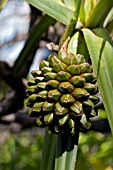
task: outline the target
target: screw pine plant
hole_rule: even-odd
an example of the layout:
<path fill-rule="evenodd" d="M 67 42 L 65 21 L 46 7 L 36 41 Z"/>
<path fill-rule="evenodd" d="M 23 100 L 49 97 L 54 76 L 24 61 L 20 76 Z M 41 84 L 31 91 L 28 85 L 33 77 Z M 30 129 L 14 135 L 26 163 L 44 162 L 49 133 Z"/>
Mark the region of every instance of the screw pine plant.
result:
<path fill-rule="evenodd" d="M 48 132 L 46 133 L 45 140 L 45 145 L 43 150 L 41 170 L 74 170 L 76 161 L 78 140 L 79 138 L 79 132 L 81 128 L 90 128 L 90 117 L 94 116 L 96 115 L 95 106 L 99 101 L 96 95 L 99 89 L 105 107 L 112 132 L 113 130 L 113 115 L 112 111 L 113 91 L 113 61 L 112 57 L 113 51 L 113 44 L 109 35 L 112 35 L 112 26 L 109 27 L 109 33 L 107 30 L 108 26 L 113 24 L 113 17 L 110 16 L 113 5 L 113 0 L 89 0 L 85 1 L 79 0 L 64 1 L 48 0 L 40 1 L 42 0 L 26 0 L 30 3 L 55 19 L 66 25 L 66 28 L 60 40 L 60 49 L 57 55 L 50 54 L 47 61 L 41 61 L 39 70 L 32 71 L 33 79 L 28 82 L 28 88 L 27 93 L 28 95 L 27 106 L 31 107 L 30 112 L 30 116 L 34 116 L 37 117 L 37 125 L 43 127 L 47 127 Z M 70 41 L 68 43 L 68 37 L 70 37 Z M 97 89 L 97 82 L 99 84 Z M 47 158 L 49 154 L 50 159 Z M 102 28 L 106 26 L 106 28 Z"/>

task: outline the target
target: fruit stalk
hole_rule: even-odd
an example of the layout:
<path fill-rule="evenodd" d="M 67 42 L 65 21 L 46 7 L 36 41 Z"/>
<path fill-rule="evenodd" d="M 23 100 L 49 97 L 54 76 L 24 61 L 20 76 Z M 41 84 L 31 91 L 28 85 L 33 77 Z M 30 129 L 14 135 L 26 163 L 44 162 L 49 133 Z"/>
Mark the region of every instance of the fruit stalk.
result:
<path fill-rule="evenodd" d="M 56 152 L 55 165 L 55 169 L 53 170 L 74 170 L 75 168 L 76 161 L 77 155 L 78 144 L 79 134 L 79 122 L 79 121 L 75 123 L 77 123 L 76 132 L 73 136 L 68 134 L 60 134 L 58 135 L 58 139 Z"/>

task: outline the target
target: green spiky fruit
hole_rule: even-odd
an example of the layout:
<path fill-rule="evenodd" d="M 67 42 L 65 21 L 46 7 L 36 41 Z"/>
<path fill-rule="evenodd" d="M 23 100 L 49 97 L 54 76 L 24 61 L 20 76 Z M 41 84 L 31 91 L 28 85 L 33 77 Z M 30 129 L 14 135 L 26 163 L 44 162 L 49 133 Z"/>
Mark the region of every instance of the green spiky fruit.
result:
<path fill-rule="evenodd" d="M 97 104 L 99 100 L 95 95 L 98 91 L 97 89 L 96 80 L 92 68 L 89 63 L 87 63 L 83 55 L 77 54 L 77 55 L 65 53 L 61 53 L 57 56 L 51 55 L 49 56 L 47 61 L 44 60 L 40 62 L 39 70 L 32 71 L 33 79 L 28 82 L 28 86 L 27 95 L 28 93 L 27 107 L 31 107 L 30 112 L 30 116 L 38 117 L 36 121 L 37 125 L 43 127 L 47 126 L 49 132 L 54 133 L 61 133 L 68 132 L 73 135 L 75 133 L 76 125 L 76 121 L 80 121 L 81 127 L 89 128 L 90 126 L 89 118 L 96 115 L 95 108 L 95 104 Z"/>

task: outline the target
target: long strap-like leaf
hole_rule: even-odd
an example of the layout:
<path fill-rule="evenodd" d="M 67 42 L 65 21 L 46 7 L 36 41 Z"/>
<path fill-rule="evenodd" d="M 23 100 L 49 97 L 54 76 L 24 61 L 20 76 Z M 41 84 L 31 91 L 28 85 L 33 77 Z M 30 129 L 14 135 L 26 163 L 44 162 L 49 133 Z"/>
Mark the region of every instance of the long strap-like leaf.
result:
<path fill-rule="evenodd" d="M 58 136 L 56 135 L 51 134 L 53 135 L 48 134 L 48 132 L 46 132 L 45 136 L 43 149 L 42 156 L 41 165 L 40 170 L 52 170 L 54 169 L 55 157 L 56 148 L 57 138 Z"/>
<path fill-rule="evenodd" d="M 110 38 L 108 33 L 105 29 L 99 28 L 97 29 L 95 29 L 92 31 L 88 29 L 83 29 L 83 33 L 85 38 L 88 50 L 91 57 L 94 70 L 97 76 L 98 84 L 102 97 L 106 112 L 107 112 L 109 122 L 111 127 L 112 132 L 113 134 L 113 44 Z"/>
<path fill-rule="evenodd" d="M 70 21 L 74 14 L 74 12 L 58 3 L 59 2 L 55 2 L 55 0 L 27 0 L 27 2 L 31 4 L 40 10 L 44 12 L 53 18 L 57 20 L 66 25 L 69 24 Z"/>
<path fill-rule="evenodd" d="M 103 23 L 108 13 L 113 6 L 113 0 L 85 0 L 87 1 L 82 1 L 82 3 L 80 13 L 80 19 L 86 28 L 87 27 L 94 28 L 100 26 L 100 25 L 103 26 Z"/>

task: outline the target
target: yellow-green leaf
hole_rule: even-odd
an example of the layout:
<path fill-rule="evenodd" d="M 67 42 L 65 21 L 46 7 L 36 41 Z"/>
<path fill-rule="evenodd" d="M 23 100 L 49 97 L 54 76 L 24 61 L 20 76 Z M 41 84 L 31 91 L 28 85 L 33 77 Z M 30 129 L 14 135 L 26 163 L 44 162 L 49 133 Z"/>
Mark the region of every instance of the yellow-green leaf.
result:
<path fill-rule="evenodd" d="M 113 0 L 84 0 L 86 1 L 82 0 L 82 2 L 80 10 L 80 14 L 79 16 L 81 21 L 85 27 L 95 28 L 96 27 L 100 25 L 100 24 L 103 25 L 103 23 L 106 17 L 110 10 L 113 6 Z"/>
<path fill-rule="evenodd" d="M 85 25 L 87 21 L 87 20 L 91 14 L 92 11 L 95 5 L 95 0 L 88 0 L 84 1 L 82 0 L 80 11 L 80 16 L 79 14 L 81 22 Z M 96 1 L 97 1 L 98 0 L 96 0 Z"/>
<path fill-rule="evenodd" d="M 113 36 L 113 6 L 112 8 L 108 14 L 103 24 L 103 25 L 108 31 L 111 37 Z"/>
<path fill-rule="evenodd" d="M 93 9 L 92 8 L 89 16 L 85 24 L 85 27 L 94 27 L 92 28 L 99 26 L 100 23 L 103 23 L 108 13 L 113 6 L 113 0 L 97 0 L 97 3 Z"/>
<path fill-rule="evenodd" d="M 0 10 L 5 7 L 6 4 L 8 0 L 0 0 Z"/>
<path fill-rule="evenodd" d="M 74 0 L 64 0 L 64 3 L 66 7 L 74 11 L 75 11 L 76 1 Z"/>

